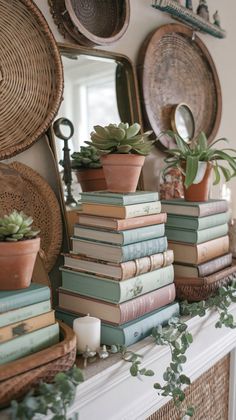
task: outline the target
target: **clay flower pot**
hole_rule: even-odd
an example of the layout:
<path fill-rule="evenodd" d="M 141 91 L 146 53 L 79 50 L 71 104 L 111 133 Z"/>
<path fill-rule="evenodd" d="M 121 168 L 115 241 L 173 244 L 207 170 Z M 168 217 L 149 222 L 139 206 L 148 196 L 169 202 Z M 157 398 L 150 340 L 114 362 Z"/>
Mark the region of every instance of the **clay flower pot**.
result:
<path fill-rule="evenodd" d="M 101 156 L 101 160 L 107 185 L 107 189 L 112 192 L 135 192 L 136 190 L 141 170 L 145 160 L 145 156 L 133 154 L 109 154 Z"/>
<path fill-rule="evenodd" d="M 29 287 L 31 282 L 36 257 L 40 247 L 40 238 L 35 238 L 26 240 L 14 242 L 0 242 L 0 290 L 8 290 L 23 289 Z"/>
<path fill-rule="evenodd" d="M 81 186 L 82 191 L 84 192 L 93 191 L 106 190 L 107 188 L 103 170 L 103 168 L 96 168 L 92 169 L 88 168 L 83 168 L 85 169 L 80 169 L 76 171 L 75 171 L 77 179 Z"/>
<path fill-rule="evenodd" d="M 206 168 L 205 173 L 202 179 L 199 183 L 193 184 L 188 188 L 186 189 L 184 186 L 184 197 L 186 201 L 195 201 L 199 202 L 208 201 L 210 192 L 211 182 L 212 164 L 208 163 Z M 184 178 L 183 176 L 183 180 L 184 182 Z"/>

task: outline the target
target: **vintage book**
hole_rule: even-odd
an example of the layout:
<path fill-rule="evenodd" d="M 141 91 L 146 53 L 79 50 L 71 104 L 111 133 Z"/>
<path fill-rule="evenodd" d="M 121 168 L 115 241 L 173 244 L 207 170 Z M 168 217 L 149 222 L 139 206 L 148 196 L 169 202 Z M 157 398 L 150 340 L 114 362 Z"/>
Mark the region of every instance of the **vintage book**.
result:
<path fill-rule="evenodd" d="M 113 303 L 120 303 L 134 298 L 166 285 L 172 283 L 174 279 L 174 275 L 173 264 L 148 273 L 120 282 L 101 277 L 91 275 L 81 272 L 77 272 L 67 269 L 61 267 L 62 275 L 62 291 L 66 290 L 83 295 L 99 299 Z"/>
<path fill-rule="evenodd" d="M 172 200 L 162 200 L 162 211 L 167 213 L 185 216 L 190 216 L 203 217 L 215 214 L 226 212 L 228 211 L 229 207 L 227 200 L 214 200 L 212 199 L 205 202 L 194 202 L 186 201 L 183 199 L 176 199 Z"/>
<path fill-rule="evenodd" d="M 52 301 L 48 300 L 47 301 L 43 301 L 32 305 L 30 305 L 16 309 L 1 313 L 0 316 L 0 327 L 4 327 L 6 325 L 12 324 L 30 318 L 35 317 L 38 315 L 43 314 L 50 311 L 51 309 L 51 302 Z"/>
<path fill-rule="evenodd" d="M 208 276 L 192 278 L 182 277 L 177 277 L 175 278 L 176 284 L 182 285 L 186 285 L 201 286 L 209 285 L 217 282 L 221 280 L 230 280 L 230 279 L 235 281 L 236 277 L 236 265 L 231 265 L 233 266 L 228 267 L 213 274 Z"/>
<path fill-rule="evenodd" d="M 109 230 L 117 230 L 117 231 L 137 228 L 147 226 L 158 224 L 166 223 L 167 217 L 167 213 L 161 213 L 143 216 L 136 217 L 127 219 L 115 219 L 117 218 L 99 216 L 89 215 L 81 213 L 77 215 L 78 224 L 93 227 L 103 228 Z"/>
<path fill-rule="evenodd" d="M 116 326 L 102 322 L 101 327 L 101 340 L 102 344 L 111 345 L 115 343 L 119 345 L 129 346 L 137 342 L 151 334 L 153 328 L 160 324 L 164 325 L 168 322 L 170 318 L 174 317 L 179 316 L 179 305 L 177 302 L 157 310 L 143 316 L 137 319 L 124 324 L 119 326 Z M 56 311 L 56 317 L 71 326 L 73 325 L 73 320 L 79 316 L 68 311 L 68 312 L 61 310 L 59 307 Z"/>
<path fill-rule="evenodd" d="M 228 223 L 225 223 L 225 224 L 198 231 L 189 230 L 185 229 L 181 229 L 169 227 L 166 227 L 166 235 L 168 240 L 176 241 L 194 244 L 197 244 L 209 241 L 213 239 L 218 238 L 224 236 L 228 233 Z M 210 217 L 214 218 L 213 216 Z"/>
<path fill-rule="evenodd" d="M 50 312 L 33 317 L 26 320 L 20 321 L 0 328 L 0 343 L 10 340 L 17 337 L 51 325 L 55 323 L 55 318 L 54 311 L 50 311 Z"/>
<path fill-rule="evenodd" d="M 58 322 L 54 324 L 49 326 L 35 331 L 21 336 L 9 341 L 0 344 L 0 365 L 4 364 L 23 357 L 28 355 L 34 353 L 58 343 L 59 339 L 59 327 Z"/>
<path fill-rule="evenodd" d="M 173 250 L 174 254 L 174 261 L 177 262 L 197 265 L 223 255 L 229 252 L 229 236 L 225 236 L 215 239 L 199 244 L 192 244 L 184 243 L 169 241 L 169 248 Z"/>
<path fill-rule="evenodd" d="M 90 315 L 98 318 L 106 322 L 120 325 L 135 319 L 143 315 L 173 302 L 175 298 L 175 284 L 171 284 L 128 301 L 120 304 L 113 304 L 75 294 L 62 290 L 59 291 L 59 306 L 64 310 L 68 310 L 81 315 L 85 315 L 89 313 Z M 1 336 L 1 328 L 0 330 L 0 338 Z"/>
<path fill-rule="evenodd" d="M 50 289 L 49 287 L 34 283 L 32 283 L 29 287 L 25 289 L 9 291 L 1 291 L 0 296 L 0 313 L 6 312 L 15 309 L 50 299 Z"/>
<path fill-rule="evenodd" d="M 175 263 L 174 268 L 175 276 L 182 277 L 201 277 L 210 275 L 227 267 L 231 265 L 232 263 L 232 255 L 233 254 L 229 253 L 224 255 L 206 262 L 202 264 L 198 265 L 191 265 Z"/>
<path fill-rule="evenodd" d="M 166 226 L 170 228 L 173 227 L 181 229 L 200 230 L 206 229 L 223 224 L 228 223 L 229 219 L 229 213 L 227 212 L 222 212 L 224 213 L 219 213 L 214 215 L 214 217 L 212 217 L 212 215 L 204 217 L 200 217 L 184 216 L 169 214 L 168 215 Z"/>
<path fill-rule="evenodd" d="M 114 193 L 106 191 L 95 191 L 93 192 L 81 192 L 80 194 L 82 203 L 98 203 L 102 204 L 123 205 L 127 205 L 145 203 L 159 200 L 159 196 L 158 192 L 146 191 L 138 191 L 131 193 Z"/>
<path fill-rule="evenodd" d="M 127 245 L 121 246 L 108 244 L 85 240 L 85 239 L 72 238 L 72 249 L 73 253 L 82 254 L 90 258 L 94 258 L 116 263 L 124 262 L 135 259 L 154 254 L 163 252 L 167 250 L 167 239 L 165 235 L 164 237 L 156 238 Z"/>
<path fill-rule="evenodd" d="M 64 266 L 77 270 L 82 271 L 100 276 L 103 276 L 121 281 L 151 271 L 158 269 L 162 267 L 167 266 L 173 263 L 174 257 L 172 250 L 168 250 L 162 253 L 155 254 L 137 259 L 118 264 L 111 263 L 100 260 L 89 258 L 72 253 L 68 254 L 64 254 Z"/>
<path fill-rule="evenodd" d="M 154 202 L 136 204 L 124 206 L 120 206 L 104 204 L 90 203 L 82 203 L 82 213 L 90 214 L 93 215 L 110 217 L 115 218 L 119 218 L 123 219 L 130 218 L 152 214 L 159 213 L 161 212 L 161 201 L 152 201 Z"/>
<path fill-rule="evenodd" d="M 79 225 L 74 225 L 74 237 L 77 237 L 89 240 L 121 245 L 125 245 L 132 244 L 138 242 L 156 238 L 164 236 L 165 232 L 165 224 L 159 224 L 155 225 L 122 231 L 109 231 L 101 229 L 97 229 L 84 227 Z"/>

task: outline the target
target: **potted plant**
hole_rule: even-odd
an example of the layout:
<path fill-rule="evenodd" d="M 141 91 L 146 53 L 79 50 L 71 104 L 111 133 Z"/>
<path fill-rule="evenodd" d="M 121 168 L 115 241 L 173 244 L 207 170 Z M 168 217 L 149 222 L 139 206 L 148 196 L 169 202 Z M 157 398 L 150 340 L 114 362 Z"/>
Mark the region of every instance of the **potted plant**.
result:
<path fill-rule="evenodd" d="M 27 288 L 30 285 L 34 266 L 36 258 L 40 245 L 40 238 L 37 237 L 39 230 L 34 230 L 32 227 L 33 219 L 27 216 L 22 212 L 18 212 L 15 210 L 10 214 L 0 218 L 0 286 L 0 290 L 10 290 Z"/>
<path fill-rule="evenodd" d="M 184 196 L 187 201 L 208 201 L 209 193 L 211 182 L 211 173 L 214 172 L 215 179 L 213 185 L 219 184 L 222 173 L 226 181 L 229 181 L 232 177 L 236 175 L 236 150 L 228 148 L 220 149 L 215 148 L 215 145 L 219 142 L 227 142 L 227 139 L 221 138 L 208 145 L 206 136 L 202 131 L 189 145 L 177 134 L 170 130 L 165 133 L 174 138 L 176 142 L 176 148 L 168 150 L 168 157 L 164 159 L 166 164 L 164 169 L 164 173 L 170 168 L 179 168 L 182 174 L 184 183 Z M 226 166 L 222 165 L 226 162 Z M 227 152 L 233 152 L 230 154 Z"/>
<path fill-rule="evenodd" d="M 71 156 L 72 159 L 71 164 L 72 170 L 74 168 L 77 179 L 81 186 L 82 191 L 94 191 L 107 189 L 103 170 L 99 155 L 96 148 L 92 146 L 81 146 L 80 152 L 74 152 Z"/>
<path fill-rule="evenodd" d="M 91 142 L 85 142 L 94 146 L 98 151 L 100 155 L 108 190 L 114 192 L 135 192 L 143 164 L 144 164 L 145 156 L 149 154 L 153 143 L 148 138 L 152 132 L 140 133 L 140 126 L 137 122 L 130 126 L 126 123 L 121 122 L 119 125 L 111 124 L 103 127 L 98 125 L 94 126 L 94 130 L 91 134 Z"/>

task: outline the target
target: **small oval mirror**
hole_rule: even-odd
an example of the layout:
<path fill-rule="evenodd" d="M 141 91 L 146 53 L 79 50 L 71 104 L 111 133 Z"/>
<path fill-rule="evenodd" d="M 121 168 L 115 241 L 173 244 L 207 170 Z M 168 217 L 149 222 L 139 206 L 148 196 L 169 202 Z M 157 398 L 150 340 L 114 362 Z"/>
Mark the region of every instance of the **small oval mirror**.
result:
<path fill-rule="evenodd" d="M 172 129 L 187 142 L 191 141 L 194 137 L 195 129 L 195 123 L 192 111 L 188 105 L 183 103 L 181 103 L 177 105 L 173 108 L 171 120 Z"/>

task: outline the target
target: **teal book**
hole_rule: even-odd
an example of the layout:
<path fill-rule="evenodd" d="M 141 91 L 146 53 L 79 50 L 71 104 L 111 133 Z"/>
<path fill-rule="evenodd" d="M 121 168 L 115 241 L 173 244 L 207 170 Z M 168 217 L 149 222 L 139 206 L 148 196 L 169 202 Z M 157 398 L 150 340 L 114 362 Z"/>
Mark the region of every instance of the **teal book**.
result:
<path fill-rule="evenodd" d="M 0 344 L 0 365 L 10 362 L 39 351 L 58 343 L 59 339 L 59 327 L 58 323 L 46 327 L 38 330 L 31 333 L 26 334 L 16 338 Z"/>
<path fill-rule="evenodd" d="M 61 268 L 62 274 L 62 287 L 58 290 L 65 290 L 102 300 L 108 302 L 115 303 L 119 303 L 127 301 L 136 297 L 170 284 L 174 281 L 174 272 L 173 265 L 169 265 L 169 266 L 128 279 L 121 282 L 118 281 L 92 275 L 82 272 L 70 270 L 71 269 Z"/>
<path fill-rule="evenodd" d="M 170 318 L 174 317 L 179 316 L 179 304 L 176 302 L 166 306 L 127 323 L 117 326 L 112 325 L 108 324 L 102 322 L 101 327 L 101 343 L 106 345 L 110 345 L 114 344 L 119 345 L 129 346 L 143 339 L 148 336 L 152 334 L 152 329 L 159 325 L 166 325 Z M 78 315 L 68 312 L 61 310 L 59 307 L 56 311 L 56 318 L 62 321 L 71 326 L 73 325 L 73 320 L 78 317 Z"/>
<path fill-rule="evenodd" d="M 0 314 L 0 327 L 1 327 L 18 322 L 49 312 L 51 309 L 51 302 L 50 300 L 46 300 L 32 305 L 30 305 L 6 312 Z"/>
<path fill-rule="evenodd" d="M 185 229 L 181 229 L 166 227 L 166 233 L 168 240 L 172 241 L 189 243 L 194 244 L 198 244 L 206 242 L 227 235 L 228 231 L 228 225 L 226 222 L 225 224 L 198 231 L 189 230 Z"/>
<path fill-rule="evenodd" d="M 72 252 L 76 254 L 81 254 L 87 257 L 110 262 L 119 263 L 128 261 L 152 255 L 152 254 L 161 253 L 167 250 L 168 245 L 166 236 L 138 242 L 137 243 L 122 246 L 118 245 L 109 244 L 77 238 L 72 238 Z"/>
<path fill-rule="evenodd" d="M 215 214 L 214 217 L 210 216 L 202 217 L 198 217 L 184 216 L 178 215 L 168 214 L 167 220 L 166 227 L 173 228 L 185 229 L 194 230 L 201 230 L 206 229 L 227 223 L 228 223 L 229 219 L 229 215 L 228 211 L 223 213 Z"/>
<path fill-rule="evenodd" d="M 159 196 L 158 192 L 146 191 L 138 191 L 131 193 L 115 193 L 103 191 L 97 191 L 93 192 L 80 192 L 82 202 L 95 203 L 105 204 L 118 205 L 124 205 L 137 204 L 155 201 L 159 201 Z"/>
<path fill-rule="evenodd" d="M 174 199 L 172 200 L 162 200 L 162 212 L 166 212 L 168 214 L 173 214 L 177 215 L 188 216 L 203 217 L 220 213 L 226 212 L 230 209 L 227 200 L 219 200 L 211 199 L 205 202 L 194 202 L 186 201 L 183 199 Z"/>
<path fill-rule="evenodd" d="M 143 227 L 121 231 L 108 231 L 104 229 L 91 228 L 82 226 L 78 224 L 74 226 L 74 237 L 77 237 L 89 240 L 121 245 L 126 245 L 138 242 L 156 238 L 164 236 L 165 232 L 165 224 L 159 224 Z"/>
<path fill-rule="evenodd" d="M 0 291 L 0 313 L 6 312 L 15 309 L 23 307 L 29 305 L 47 300 L 50 300 L 50 289 L 49 287 L 34 283 L 32 283 L 28 288 L 24 289 L 9 291 Z"/>

